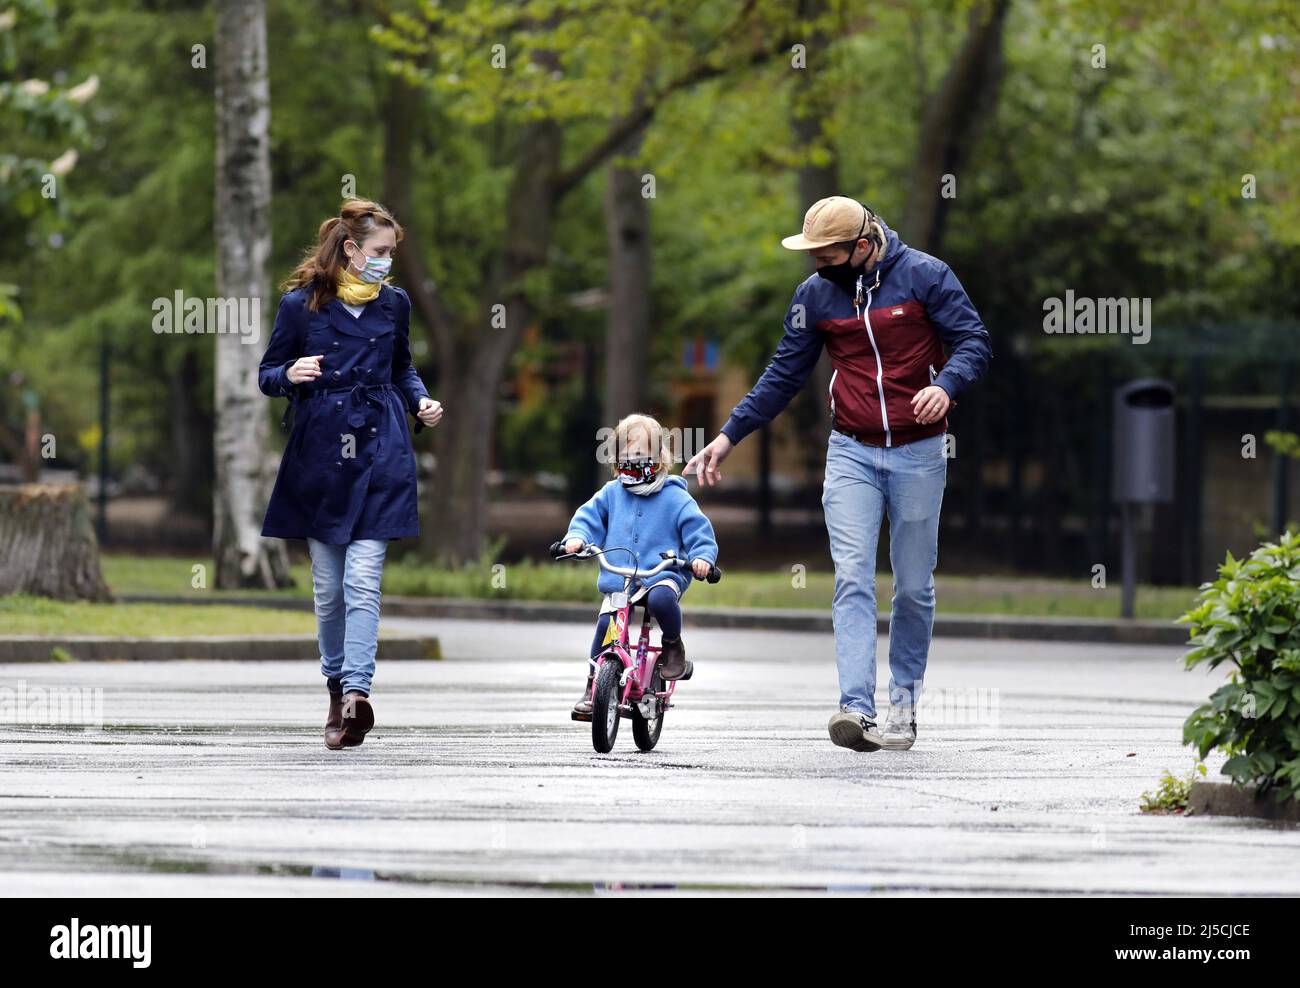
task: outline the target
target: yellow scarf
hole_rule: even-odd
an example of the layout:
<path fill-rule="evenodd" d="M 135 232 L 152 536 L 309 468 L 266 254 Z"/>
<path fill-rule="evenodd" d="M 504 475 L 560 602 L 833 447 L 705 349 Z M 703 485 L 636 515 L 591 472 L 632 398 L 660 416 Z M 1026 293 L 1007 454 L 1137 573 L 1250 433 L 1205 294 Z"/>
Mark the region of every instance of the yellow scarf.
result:
<path fill-rule="evenodd" d="M 349 305 L 363 305 L 373 300 L 378 296 L 382 283 L 371 283 L 363 281 L 351 273 L 347 268 L 343 266 L 340 270 L 337 286 L 337 295 L 340 300 Z"/>

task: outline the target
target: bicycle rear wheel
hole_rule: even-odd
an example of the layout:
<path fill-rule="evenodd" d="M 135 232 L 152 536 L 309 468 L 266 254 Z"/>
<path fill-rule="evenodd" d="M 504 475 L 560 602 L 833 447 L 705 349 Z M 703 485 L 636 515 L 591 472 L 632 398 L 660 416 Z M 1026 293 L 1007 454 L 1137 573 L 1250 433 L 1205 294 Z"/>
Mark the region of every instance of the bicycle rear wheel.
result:
<path fill-rule="evenodd" d="M 660 710 L 651 719 L 644 718 L 637 706 L 632 706 L 632 723 L 634 739 L 639 750 L 647 752 L 655 748 L 662 732 L 665 710 Z M 653 673 L 649 692 L 657 694 L 665 688 L 657 668 Z"/>

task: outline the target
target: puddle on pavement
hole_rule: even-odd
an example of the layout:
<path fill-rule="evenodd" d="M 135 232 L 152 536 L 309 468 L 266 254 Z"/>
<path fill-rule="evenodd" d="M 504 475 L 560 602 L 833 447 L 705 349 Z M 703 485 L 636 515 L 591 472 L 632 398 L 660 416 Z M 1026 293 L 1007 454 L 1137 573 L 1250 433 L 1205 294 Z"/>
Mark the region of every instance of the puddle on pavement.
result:
<path fill-rule="evenodd" d="M 823 886 L 706 883 L 535 881 L 441 875 L 429 872 L 270 862 L 263 863 L 215 861 L 154 855 L 101 846 L 47 846 L 43 850 L 56 852 L 42 859 L 37 870 L 160 875 L 310 878 L 327 881 L 388 883 L 399 885 L 435 886 L 467 890 L 501 889 L 506 892 L 559 892 L 594 895 L 598 894 L 682 892 L 691 893 L 791 893 L 884 892 L 890 887 L 865 885 Z M 24 861 L 11 854 L 18 846 L 0 847 L 0 877 L 7 870 L 34 871 L 28 844 Z"/>

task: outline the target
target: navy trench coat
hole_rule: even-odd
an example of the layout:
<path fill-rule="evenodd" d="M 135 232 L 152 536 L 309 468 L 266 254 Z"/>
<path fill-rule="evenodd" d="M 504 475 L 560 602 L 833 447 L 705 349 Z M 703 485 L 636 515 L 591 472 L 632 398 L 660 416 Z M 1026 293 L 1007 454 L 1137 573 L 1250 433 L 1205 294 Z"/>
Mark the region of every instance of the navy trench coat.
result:
<path fill-rule="evenodd" d="M 415 413 L 428 392 L 411 363 L 409 344 L 410 299 L 402 290 L 386 285 L 356 318 L 336 298 L 318 312 L 309 311 L 310 288 L 294 289 L 283 296 L 259 371 L 259 387 L 266 395 L 291 399 L 281 427 L 294 420 L 262 527 L 263 537 L 308 538 L 335 545 L 361 539 L 392 539 L 418 535 L 416 464 L 405 412 Z M 296 386 L 287 379 L 286 371 L 299 357 L 322 355 L 320 378 Z"/>

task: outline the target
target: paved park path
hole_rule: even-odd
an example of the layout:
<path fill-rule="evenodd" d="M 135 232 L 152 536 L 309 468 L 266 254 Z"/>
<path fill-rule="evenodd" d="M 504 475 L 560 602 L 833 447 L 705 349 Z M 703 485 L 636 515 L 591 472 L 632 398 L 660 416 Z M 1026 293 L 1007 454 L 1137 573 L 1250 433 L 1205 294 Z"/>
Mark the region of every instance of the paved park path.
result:
<path fill-rule="evenodd" d="M 390 620 L 388 630 L 437 632 L 447 657 L 443 662 L 380 664 L 374 699 L 380 724 L 361 749 L 329 753 L 319 740 L 325 693 L 312 663 L 103 663 L 0 666 L 2 687 L 103 689 L 103 731 L 0 724 L 0 894 L 327 894 L 342 880 L 354 895 L 520 892 L 563 893 L 674 886 L 690 891 L 1072 894 L 1300 894 L 1300 830 L 1256 821 L 1140 815 L 1139 798 L 1166 769 L 1189 771 L 1193 754 L 1180 744 L 1180 722 L 1215 685 L 1210 673 L 1182 671 L 1177 648 L 942 639 L 931 660 L 930 694 L 950 701 L 911 752 L 854 753 L 831 746 L 824 731 L 837 696 L 831 638 L 821 634 L 687 630 L 686 641 L 699 670 L 680 690 L 657 751 L 637 753 L 626 721 L 611 756 L 592 752 L 588 727 L 567 719 L 582 679 L 589 625 Z"/>

